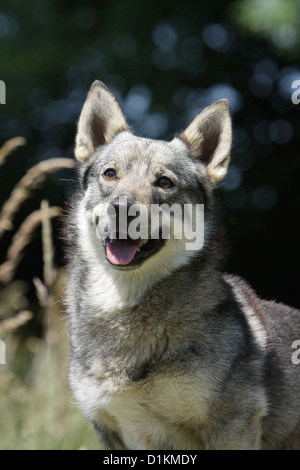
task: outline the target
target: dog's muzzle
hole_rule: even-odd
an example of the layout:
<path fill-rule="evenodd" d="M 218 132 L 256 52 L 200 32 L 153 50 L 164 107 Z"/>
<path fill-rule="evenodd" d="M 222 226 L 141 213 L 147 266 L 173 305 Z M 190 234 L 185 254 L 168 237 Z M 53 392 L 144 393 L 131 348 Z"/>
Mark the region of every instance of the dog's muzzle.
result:
<path fill-rule="evenodd" d="M 138 217 L 132 214 L 132 210 L 134 203 L 131 198 L 125 197 L 118 197 L 107 205 L 107 213 L 109 221 L 109 227 L 107 236 L 100 235 L 105 251 L 107 261 L 113 266 L 118 268 L 133 269 L 139 266 L 143 261 L 157 252 L 163 245 L 165 241 L 159 238 L 159 234 L 154 238 L 150 238 L 148 234 L 148 212 L 144 205 L 144 221 L 147 221 L 147 227 L 139 227 L 139 231 L 132 230 L 131 223 Z M 136 204 L 136 210 L 141 214 L 142 206 Z"/>

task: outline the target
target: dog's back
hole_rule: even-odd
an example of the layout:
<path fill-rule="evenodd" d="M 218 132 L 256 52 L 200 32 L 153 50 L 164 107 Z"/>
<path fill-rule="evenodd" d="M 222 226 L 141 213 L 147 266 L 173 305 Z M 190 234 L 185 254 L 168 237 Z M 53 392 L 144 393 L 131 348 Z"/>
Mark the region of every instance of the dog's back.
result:
<path fill-rule="evenodd" d="M 300 311 L 283 304 L 259 299 L 245 281 L 237 277 L 225 276 L 226 280 L 232 287 L 236 297 L 243 304 L 249 318 L 257 335 L 261 337 L 264 344 L 265 368 L 264 384 L 267 397 L 266 414 L 262 421 L 262 447 L 280 449 L 300 449 L 300 402 L 299 398 L 300 382 L 300 361 L 294 360 L 295 350 L 292 344 L 300 339 Z"/>

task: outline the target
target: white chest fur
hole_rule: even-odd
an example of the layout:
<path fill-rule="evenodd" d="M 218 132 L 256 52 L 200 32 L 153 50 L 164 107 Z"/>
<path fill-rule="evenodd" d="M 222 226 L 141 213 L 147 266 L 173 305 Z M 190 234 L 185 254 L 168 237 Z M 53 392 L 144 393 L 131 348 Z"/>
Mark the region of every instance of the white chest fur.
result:
<path fill-rule="evenodd" d="M 76 398 L 84 414 L 92 421 L 100 424 L 102 422 L 120 435 L 123 442 L 128 449 L 141 449 L 200 448 L 201 439 L 199 435 L 199 431 L 208 419 L 210 406 L 215 394 L 211 387 L 206 386 L 212 382 L 207 378 L 194 373 L 160 377 L 141 383 L 134 383 L 125 387 L 118 386 L 115 382 L 110 379 L 102 381 L 93 377 L 76 378 L 71 376 L 71 384 Z M 191 429 L 195 430 L 194 441 L 190 434 Z"/>

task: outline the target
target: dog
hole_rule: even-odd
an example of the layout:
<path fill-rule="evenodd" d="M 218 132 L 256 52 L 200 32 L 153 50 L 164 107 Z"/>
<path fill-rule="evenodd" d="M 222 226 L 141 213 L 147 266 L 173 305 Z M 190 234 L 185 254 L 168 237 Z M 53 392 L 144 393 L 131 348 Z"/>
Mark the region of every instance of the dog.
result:
<path fill-rule="evenodd" d="M 66 298 L 70 344 L 70 386 L 81 411 L 94 425 L 103 448 L 112 450 L 141 449 L 196 450 L 209 449 L 300 449 L 300 366 L 293 359 L 293 343 L 300 339 L 300 311 L 279 303 L 261 300 L 242 278 L 222 273 L 224 260 L 223 233 L 216 204 L 215 189 L 226 174 L 230 158 L 232 134 L 230 107 L 227 100 L 219 100 L 201 111 L 182 133 L 169 142 L 144 138 L 133 135 L 117 100 L 111 91 L 99 80 L 92 84 L 79 118 L 75 149 L 80 187 L 72 202 L 67 218 L 67 235 L 68 277 Z M 192 232 L 201 235 L 193 243 L 181 224 L 186 213 L 174 209 L 192 207 L 187 220 Z M 174 208 L 169 215 L 169 235 L 161 236 L 165 225 L 163 206 Z M 158 209 L 159 217 L 152 221 L 152 206 Z M 204 220 L 200 217 L 204 207 Z"/>

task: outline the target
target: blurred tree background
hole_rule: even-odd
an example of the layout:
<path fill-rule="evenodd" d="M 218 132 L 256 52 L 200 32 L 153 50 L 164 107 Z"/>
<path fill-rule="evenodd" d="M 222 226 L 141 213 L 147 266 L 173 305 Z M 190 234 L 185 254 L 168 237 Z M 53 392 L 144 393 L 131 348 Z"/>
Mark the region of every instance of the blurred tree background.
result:
<path fill-rule="evenodd" d="M 0 105 L 0 145 L 14 136 L 25 136 L 27 144 L 10 156 L 1 169 L 1 204 L 7 199 L 14 186 L 30 167 L 49 158 L 73 158 L 73 145 L 77 120 L 90 84 L 96 79 L 104 81 L 117 96 L 135 132 L 142 136 L 171 139 L 178 130 L 183 129 L 200 110 L 220 98 L 228 98 L 232 107 L 234 140 L 232 163 L 219 195 L 231 251 L 225 269 L 244 276 L 262 297 L 285 302 L 299 308 L 299 238 L 298 219 L 300 154 L 300 104 L 292 103 L 293 82 L 300 79 L 300 0 L 177 1 L 89 0 L 2 0 L 0 10 L 0 79 L 6 83 L 6 104 Z M 62 206 L 75 189 L 75 176 L 71 169 L 48 175 L 42 187 L 24 203 L 11 230 L 6 231 L 1 242 L 0 262 L 4 261 L 6 251 L 16 228 L 26 215 L 39 208 L 42 199 L 47 199 L 51 206 Z M 25 281 L 30 296 L 34 294 L 33 277 L 42 277 L 42 248 L 38 236 L 27 247 L 14 278 Z M 59 221 L 53 221 L 56 266 L 63 266 Z M 27 325 L 38 330 L 38 325 L 33 320 Z"/>

